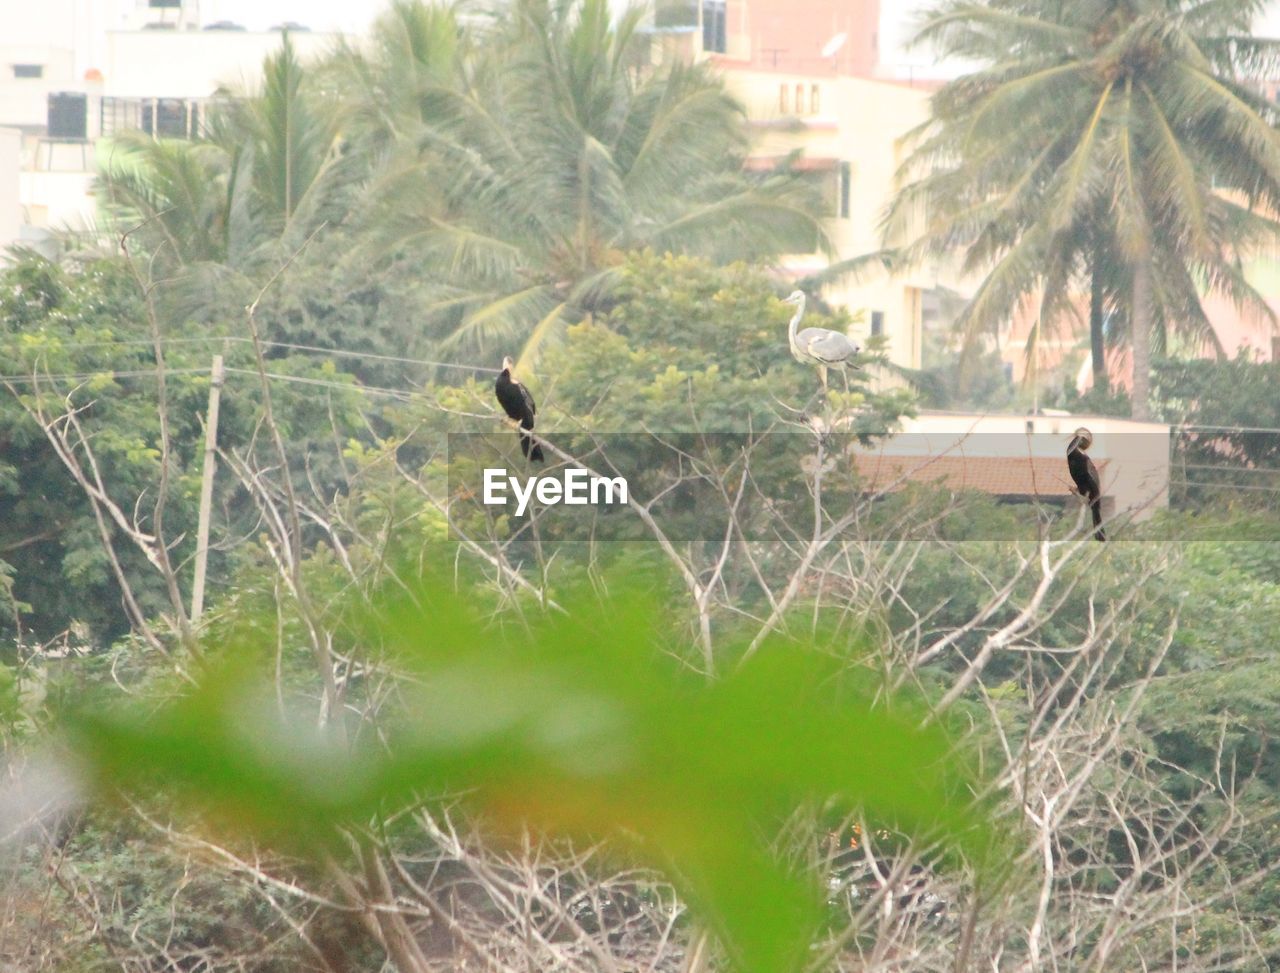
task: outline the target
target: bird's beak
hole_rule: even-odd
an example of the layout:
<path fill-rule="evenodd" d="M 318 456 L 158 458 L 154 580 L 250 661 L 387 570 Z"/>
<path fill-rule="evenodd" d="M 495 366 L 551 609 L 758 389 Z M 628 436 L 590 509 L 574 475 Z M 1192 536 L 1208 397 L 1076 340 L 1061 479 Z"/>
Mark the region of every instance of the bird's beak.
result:
<path fill-rule="evenodd" d="M 1082 441 L 1081 437 L 1077 436 L 1072 438 L 1068 446 L 1067 452 L 1069 453 L 1076 450 Z"/>

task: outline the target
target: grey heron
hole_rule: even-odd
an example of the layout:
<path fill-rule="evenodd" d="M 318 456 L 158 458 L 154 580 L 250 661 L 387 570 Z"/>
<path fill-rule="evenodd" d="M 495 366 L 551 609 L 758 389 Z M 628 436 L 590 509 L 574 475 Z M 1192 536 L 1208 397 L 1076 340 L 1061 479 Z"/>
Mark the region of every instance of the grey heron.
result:
<path fill-rule="evenodd" d="M 840 367 L 848 391 L 847 367 L 858 369 L 862 367 L 851 361 L 861 352 L 860 346 L 842 333 L 822 328 L 806 328 L 797 332 L 798 325 L 805 311 L 806 297 L 803 291 L 795 290 L 782 301 L 796 307 L 796 311 L 789 324 L 788 335 L 791 352 L 799 362 L 818 366 L 823 389 L 827 389 L 827 368 Z"/>

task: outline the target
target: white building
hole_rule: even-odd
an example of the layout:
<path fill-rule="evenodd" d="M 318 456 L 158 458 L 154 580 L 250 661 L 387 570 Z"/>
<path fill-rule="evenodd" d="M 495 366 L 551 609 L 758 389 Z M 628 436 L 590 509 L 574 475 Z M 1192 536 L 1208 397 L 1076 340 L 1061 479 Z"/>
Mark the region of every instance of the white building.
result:
<path fill-rule="evenodd" d="M 249 31 L 227 22 L 201 23 L 196 0 L 136 0 L 135 9 L 110 29 L 94 0 L 38 0 L 29 4 L 0 3 L 0 127 L 17 132 L 17 177 L 13 173 L 14 134 L 0 135 L 0 253 L 17 241 L 37 245 L 58 231 L 92 232 L 98 219 L 93 182 L 112 135 L 125 130 L 140 130 L 157 137 L 189 138 L 199 133 L 208 100 L 220 91 L 252 91 L 265 58 L 280 47 L 282 30 Z M 304 25 L 290 25 L 290 38 L 303 61 L 319 56 L 336 45 L 340 35 L 307 31 Z M 78 71 L 87 54 L 101 54 L 101 62 Z"/>
<path fill-rule="evenodd" d="M 12 44 L 5 38 L 0 44 L 0 124 L 34 132 L 43 129 L 46 123 L 48 95 L 52 92 L 76 88 L 77 82 L 74 67 L 75 56 L 73 49 L 48 45 Z"/>
<path fill-rule="evenodd" d="M 220 88 L 240 91 L 250 88 L 259 76 L 264 59 L 280 47 L 282 32 L 221 29 L 155 30 L 114 30 L 107 33 L 107 54 L 103 69 L 105 97 L 144 99 L 148 98 L 207 99 Z M 290 39 L 301 60 L 309 60 L 333 48 L 340 35 L 290 30 Z"/>
<path fill-rule="evenodd" d="M 21 166 L 22 132 L 16 128 L 0 127 L 0 245 L 8 246 L 19 240 L 22 221 L 19 200 L 19 185 Z"/>

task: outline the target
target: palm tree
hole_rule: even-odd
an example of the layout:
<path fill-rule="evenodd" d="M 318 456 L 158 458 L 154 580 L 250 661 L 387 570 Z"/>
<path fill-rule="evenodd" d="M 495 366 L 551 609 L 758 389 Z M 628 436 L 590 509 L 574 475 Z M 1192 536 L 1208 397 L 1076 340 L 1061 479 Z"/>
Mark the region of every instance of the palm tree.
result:
<path fill-rule="evenodd" d="M 1216 345 L 1200 299 L 1207 290 L 1224 294 L 1240 309 L 1272 318 L 1269 307 L 1243 276 L 1241 254 L 1280 233 L 1280 138 L 1272 127 L 1280 118 L 1275 106 L 1241 79 L 1266 76 L 1280 61 L 1280 43 L 1249 37 L 1250 24 L 1265 4 L 1259 0 L 945 0 L 931 11 L 917 37 L 946 55 L 976 61 L 983 67 L 945 86 L 934 98 L 932 120 L 918 132 L 885 231 L 901 234 L 912 213 L 927 212 L 925 227 L 905 250 L 906 259 L 959 251 L 963 271 L 985 274 L 964 316 L 975 332 L 1009 316 L 1018 306 L 1038 301 L 1040 318 L 1048 328 L 1078 316 L 1072 294 L 1088 289 L 1095 373 L 1103 373 L 1101 326 L 1106 309 L 1119 309 L 1127 322 L 1134 366 L 1132 397 L 1135 417 L 1148 417 L 1149 365 L 1153 339 L 1160 348 L 1170 330 Z"/>
<path fill-rule="evenodd" d="M 414 323 L 451 353 L 494 353 L 524 346 L 526 359 L 565 326 L 605 307 L 625 252 L 646 249 L 732 259 L 766 259 L 824 241 L 816 194 L 794 175 L 751 176 L 742 166 L 748 149 L 744 111 L 705 67 L 680 63 L 652 67 L 637 8 L 614 19 L 607 0 L 516 0 L 501 19 L 465 16 L 454 6 L 397 0 L 375 25 L 368 45 L 344 45 L 325 64 L 303 71 L 288 40 L 266 61 L 260 94 L 226 101 L 212 116 L 206 141 L 184 144 L 132 138 L 102 181 L 118 210 L 147 223 L 139 232 L 168 262 L 202 269 L 184 279 L 251 277 L 293 251 L 324 222 L 329 227 L 311 251 L 411 283 Z"/>
<path fill-rule="evenodd" d="M 646 248 L 727 259 L 764 259 L 792 249 L 809 249 L 821 231 L 808 190 L 790 176 L 755 181 L 742 170 L 747 148 L 743 110 L 704 67 L 680 63 L 654 68 L 648 63 L 638 7 L 614 19 L 606 0 L 516 0 L 501 23 L 462 29 L 451 9 L 402 0 L 377 24 L 373 50 L 342 52 L 338 64 L 362 136 L 380 157 L 377 180 L 383 205 L 369 209 L 369 224 L 386 251 L 415 259 L 433 293 L 429 313 L 445 347 L 482 351 L 523 344 L 527 358 L 564 326 L 604 307 L 624 252 Z"/>
<path fill-rule="evenodd" d="M 319 92 L 309 82 L 286 32 L 279 50 L 264 59 L 262 91 L 248 97 L 223 97 L 210 113 L 206 136 L 196 141 L 158 139 L 136 132 L 121 136 L 99 178 L 100 188 L 121 224 L 137 223 L 162 267 L 208 265 L 244 272 L 260 259 L 275 260 L 278 250 L 299 243 L 324 219 L 333 217 L 340 189 L 354 178 L 338 150 L 337 130 Z"/>

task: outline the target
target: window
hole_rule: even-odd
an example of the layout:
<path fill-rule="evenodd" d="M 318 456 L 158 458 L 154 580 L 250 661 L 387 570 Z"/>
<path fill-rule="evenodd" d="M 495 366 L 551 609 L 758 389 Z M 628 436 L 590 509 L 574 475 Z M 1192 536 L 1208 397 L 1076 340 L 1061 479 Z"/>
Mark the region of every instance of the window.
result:
<path fill-rule="evenodd" d="M 819 85 L 813 84 L 810 90 L 810 113 L 817 114 L 820 110 L 820 94 Z"/>
<path fill-rule="evenodd" d="M 851 210 L 851 197 L 852 181 L 851 164 L 846 161 L 841 161 L 839 167 L 838 208 L 838 216 L 843 219 L 849 219 Z"/>
<path fill-rule="evenodd" d="M 195 103 L 179 99 L 148 99 L 142 102 L 140 124 L 141 130 L 156 137 L 179 138 L 189 138 L 198 133 L 199 122 L 198 107 Z"/>
<path fill-rule="evenodd" d="M 12 64 L 14 79 L 37 79 L 43 77 L 43 65 L 25 63 L 23 64 Z"/>
<path fill-rule="evenodd" d="M 871 311 L 871 336 L 878 336 L 884 334 L 884 312 L 880 311 Z"/>
<path fill-rule="evenodd" d="M 804 86 L 801 84 L 795 84 L 795 110 L 796 114 L 804 114 Z"/>
<path fill-rule="evenodd" d="M 726 53 L 726 0 L 702 0 L 701 6 L 702 24 L 702 47 L 704 51 L 718 53 Z"/>

